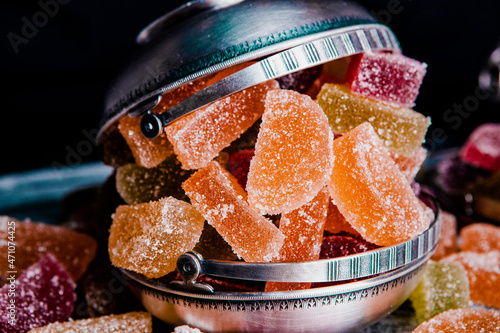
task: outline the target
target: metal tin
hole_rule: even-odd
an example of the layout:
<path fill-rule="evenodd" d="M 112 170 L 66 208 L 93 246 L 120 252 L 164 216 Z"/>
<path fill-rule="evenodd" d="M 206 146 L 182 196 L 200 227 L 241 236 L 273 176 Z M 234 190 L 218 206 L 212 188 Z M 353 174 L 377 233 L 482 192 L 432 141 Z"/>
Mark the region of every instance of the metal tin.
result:
<path fill-rule="evenodd" d="M 441 213 L 436 201 L 424 195 L 435 214 L 435 219 L 426 231 L 412 239 L 395 245 L 344 257 L 297 263 L 242 263 L 204 260 L 199 257 L 194 259 L 194 265 L 188 258 L 193 258 L 192 252 L 181 256 L 177 264 L 177 269 L 184 278 L 184 282 L 167 284 L 146 278 L 133 272 L 122 270 L 125 277 L 130 281 L 129 285 L 146 309 L 155 316 L 172 325 L 190 324 L 206 332 L 300 332 L 308 331 L 329 332 L 353 332 L 373 324 L 394 310 L 407 299 L 420 280 L 426 262 L 434 252 L 439 238 L 441 226 Z M 294 291 L 249 293 L 237 292 L 214 292 L 204 283 L 193 282 L 201 274 L 245 280 L 296 282 L 323 282 L 348 280 L 362 277 L 366 278 L 356 282 L 348 282 L 333 286 Z"/>
<path fill-rule="evenodd" d="M 156 105 L 161 95 L 193 80 L 235 65 L 252 60 L 258 60 L 259 64 L 244 72 L 234 74 L 208 91 L 201 91 L 191 97 L 191 102 L 182 105 L 182 111 L 172 117 L 167 114 L 164 118 L 171 121 L 201 106 L 224 96 L 260 82 L 332 60 L 371 50 L 380 50 L 400 52 L 399 43 L 390 29 L 378 23 L 364 8 L 353 2 L 340 0 L 331 1 L 321 0 L 292 0 L 288 1 L 270 0 L 198 0 L 189 3 L 160 18 L 144 29 L 137 38 L 140 50 L 111 86 L 107 95 L 100 134 L 114 122 L 125 115 L 137 116 L 142 115 Z M 148 126 L 157 125 L 153 119 Z"/>

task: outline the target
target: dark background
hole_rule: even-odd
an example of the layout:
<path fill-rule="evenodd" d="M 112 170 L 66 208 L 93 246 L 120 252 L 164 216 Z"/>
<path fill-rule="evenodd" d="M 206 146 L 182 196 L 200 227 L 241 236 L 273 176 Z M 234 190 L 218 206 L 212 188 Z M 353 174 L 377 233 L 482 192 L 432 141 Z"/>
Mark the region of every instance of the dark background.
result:
<path fill-rule="evenodd" d="M 0 4 L 0 23 L 1 31 L 0 54 L 1 78 L 4 84 L 1 88 L 0 149 L 0 174 L 32 169 L 50 167 L 55 164 L 68 165 L 99 160 L 101 156 L 99 147 L 95 146 L 91 137 L 98 127 L 105 93 L 110 81 L 127 62 L 127 58 L 135 49 L 134 39 L 138 32 L 150 22 L 184 2 L 180 1 L 80 0 L 51 0 L 33 1 L 3 0 Z M 400 42 L 405 55 L 427 63 L 428 69 L 415 109 L 432 117 L 433 124 L 427 138 L 432 149 L 460 145 L 476 125 L 488 121 L 500 122 L 499 105 L 486 100 L 477 105 L 469 105 L 469 111 L 462 115 L 447 113 L 455 116 L 453 123 L 442 118 L 443 114 L 475 96 L 478 74 L 500 39 L 500 1 L 443 0 L 382 0 L 358 1 L 383 22 L 393 29 Z M 26 43 L 19 43 L 17 53 L 8 37 L 14 34 L 21 35 L 26 21 L 33 22 L 45 8 L 51 2 L 53 14 L 41 27 L 31 33 Z"/>

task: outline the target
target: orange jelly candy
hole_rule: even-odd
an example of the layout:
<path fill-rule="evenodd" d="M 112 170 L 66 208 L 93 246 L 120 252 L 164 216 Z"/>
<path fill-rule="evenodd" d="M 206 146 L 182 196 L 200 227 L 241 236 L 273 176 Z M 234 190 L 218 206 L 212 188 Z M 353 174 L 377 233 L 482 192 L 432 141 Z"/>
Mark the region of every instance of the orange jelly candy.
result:
<path fill-rule="evenodd" d="M 441 260 L 444 262 L 457 262 L 463 265 L 467 273 L 469 282 L 470 296 L 471 301 L 480 305 L 489 306 L 500 308 L 500 252 L 496 251 L 492 251 L 483 253 L 477 253 L 468 251 L 464 251 L 449 255 Z"/>
<path fill-rule="evenodd" d="M 149 278 L 159 278 L 173 271 L 176 267 L 176 260 L 182 253 L 192 250 L 198 241 L 203 229 L 204 219 L 193 206 L 186 202 L 171 197 L 167 197 L 156 201 L 134 205 L 122 205 L 117 208 L 113 216 L 113 220 L 110 231 L 108 250 L 112 265 L 140 273 Z"/>
<path fill-rule="evenodd" d="M 425 230 L 430 222 L 406 178 L 401 173 L 382 142 L 375 132 L 370 123 L 363 123 L 334 141 L 333 145 L 334 161 L 333 171 L 328 185 L 331 197 L 341 213 L 351 225 L 364 238 L 368 241 L 380 246 L 392 245 L 401 241 L 407 240 Z"/>
<path fill-rule="evenodd" d="M 475 309 L 463 308 L 461 309 L 454 309 L 443 312 L 437 315 L 431 319 L 419 325 L 413 332 L 414 333 L 446 332 L 455 333 L 489 332 L 500 332 L 500 312 L 492 309 Z"/>
<path fill-rule="evenodd" d="M 175 152 L 184 169 L 198 169 L 206 166 L 208 162 L 218 155 L 220 151 L 228 146 L 259 119 L 264 111 L 264 102 L 266 94 L 270 90 L 278 88 L 278 84 L 274 79 L 264 83 L 248 88 L 216 101 L 176 121 L 165 128 L 168 138 L 172 144 Z"/>
<path fill-rule="evenodd" d="M 66 268 L 68 272 L 75 281 L 79 280 L 83 275 L 92 261 L 95 257 L 97 249 L 97 242 L 90 236 L 64 227 L 26 221 L 20 221 L 7 216 L 0 216 L 0 235 L 1 239 L 6 240 L 10 230 L 11 222 L 15 222 L 15 234 L 16 250 L 15 263 L 16 269 L 19 273 L 35 263 L 47 253 L 52 253 Z M 6 277 L 8 271 L 12 271 L 9 267 L 9 262 L 7 259 L 8 250 L 7 252 L 8 242 L 0 242 L 0 248 L 2 251 L 0 257 L 0 275 Z"/>
<path fill-rule="evenodd" d="M 219 233 L 232 248 L 236 254 L 248 262 L 263 262 L 270 261 L 276 256 L 283 245 L 285 236 L 272 222 L 251 209 L 245 200 L 245 192 L 235 177 L 225 170 L 216 161 L 210 161 L 207 166 L 194 173 L 182 186 L 194 206 Z"/>
<path fill-rule="evenodd" d="M 352 227 L 346 220 L 344 216 L 339 211 L 337 206 L 329 199 L 329 204 L 327 217 L 325 225 L 325 230 L 333 234 L 338 234 L 342 232 L 348 233 L 352 235 L 359 235 L 359 233 L 354 229 Z"/>
<path fill-rule="evenodd" d="M 400 170 L 409 182 L 413 181 L 421 167 L 421 166 L 427 157 L 427 150 L 422 146 L 416 149 L 412 155 L 408 157 L 394 153 L 389 151 L 391 156 Z"/>
<path fill-rule="evenodd" d="M 246 189 L 250 206 L 263 214 L 276 214 L 289 212 L 300 207 L 313 199 L 325 184 L 331 172 L 333 162 L 332 149 L 333 135 L 328 124 L 327 117 L 317 103 L 308 96 L 289 90 L 275 90 L 268 93 L 261 125 L 256 144 L 254 156 L 251 161 Z"/>
<path fill-rule="evenodd" d="M 461 248 L 463 251 L 482 252 L 487 252 L 493 250 L 500 251 L 500 227 L 491 224 L 485 223 L 474 223 L 469 225 L 462 228 L 460 232 L 461 244 Z"/>
<path fill-rule="evenodd" d="M 152 315 L 144 311 L 138 311 L 121 314 L 116 314 L 87 319 L 74 320 L 65 322 L 58 322 L 30 330 L 29 333 L 65 333 L 69 332 L 76 333 L 89 333 L 93 332 L 108 333 L 114 332 L 129 333 L 135 333 L 139 332 L 144 333 L 152 333 Z"/>
<path fill-rule="evenodd" d="M 132 152 L 135 160 L 138 165 L 148 168 L 155 167 L 175 152 L 164 131 L 157 138 L 151 139 L 145 138 L 141 132 L 140 126 L 141 118 L 137 117 L 132 118 L 127 116 L 120 119 L 118 127 L 120 132 L 125 139 Z M 206 87 L 207 83 L 207 79 L 199 79 L 163 95 L 159 103 L 151 112 L 160 113 L 170 108 L 200 90 Z"/>
<path fill-rule="evenodd" d="M 456 217 L 452 214 L 448 212 L 442 210 L 442 219 L 441 232 L 435 252 L 430 259 L 439 260 L 450 254 L 454 253 L 458 251 L 457 234 L 457 221 Z"/>
<path fill-rule="evenodd" d="M 307 261 L 320 259 L 319 258 L 328 208 L 328 204 L 330 200 L 328 192 L 325 186 L 312 201 L 293 211 L 288 213 L 282 214 L 279 223 L 279 228 L 285 236 L 285 240 L 277 258 L 272 261 L 283 262 Z M 266 282 L 265 291 L 280 291 L 306 289 L 310 289 L 311 283 L 294 283 Z"/>

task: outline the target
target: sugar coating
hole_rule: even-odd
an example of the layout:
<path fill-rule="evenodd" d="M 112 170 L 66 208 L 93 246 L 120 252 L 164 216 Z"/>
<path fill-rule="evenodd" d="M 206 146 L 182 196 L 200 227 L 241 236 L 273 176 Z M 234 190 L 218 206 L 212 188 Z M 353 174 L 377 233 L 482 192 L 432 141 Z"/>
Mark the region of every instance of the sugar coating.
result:
<path fill-rule="evenodd" d="M 197 169 L 206 166 L 220 151 L 228 146 L 259 119 L 264 111 L 264 102 L 266 94 L 270 90 L 278 88 L 278 84 L 275 80 L 271 80 L 243 90 L 209 104 L 182 118 L 165 128 L 168 138 L 172 144 L 175 152 L 184 169 Z"/>
<path fill-rule="evenodd" d="M 494 123 L 487 123 L 477 127 L 470 135 L 461 150 L 460 155 L 461 159 L 471 164 L 490 171 L 500 171 L 500 124 Z"/>
<path fill-rule="evenodd" d="M 500 251 L 500 227 L 487 223 L 474 223 L 464 227 L 460 230 L 461 248 L 463 251 L 482 252 L 488 252 L 494 250 Z"/>
<path fill-rule="evenodd" d="M 114 332 L 127 333 L 152 333 L 152 316 L 148 312 L 141 311 L 119 314 L 110 315 L 87 319 L 54 323 L 35 329 L 29 331 L 29 333 L 65 333 L 69 332 L 74 333 L 110 333 Z"/>
<path fill-rule="evenodd" d="M 117 168 L 115 177 L 117 191 L 127 204 L 136 204 L 159 200 L 161 197 L 172 196 L 180 200 L 187 199 L 180 187 L 183 181 L 187 179 L 193 172 L 182 169 L 180 164 L 175 155 L 171 155 L 157 166 L 149 168 L 143 167 L 134 163 L 126 164 Z"/>
<path fill-rule="evenodd" d="M 466 308 L 462 309 L 455 309 L 449 310 L 438 315 L 426 322 L 418 326 L 412 333 L 434 333 L 443 332 L 458 333 L 487 332 L 500 332 L 500 312 L 492 309 L 471 309 Z"/>
<path fill-rule="evenodd" d="M 7 240 L 7 223 L 11 221 L 15 221 L 15 239 L 16 245 L 15 266 L 18 273 L 34 264 L 47 253 L 52 253 L 66 268 L 74 280 L 77 281 L 83 276 L 89 265 L 95 257 L 97 249 L 97 243 L 95 239 L 90 236 L 64 227 L 26 221 L 22 221 L 6 216 L 0 216 L 0 236 L 2 240 Z M 8 272 L 13 270 L 9 268 L 8 255 L 8 242 L 0 242 L 0 275 L 4 277 L 8 276 Z"/>
<path fill-rule="evenodd" d="M 330 200 L 329 201 L 328 211 L 325 226 L 325 230 L 333 234 L 338 234 L 342 232 L 348 233 L 352 235 L 360 235 L 346 220 L 344 216 L 340 212 L 335 204 Z"/>
<path fill-rule="evenodd" d="M 317 101 L 328 117 L 329 123 L 334 133 L 339 134 L 343 134 L 365 122 L 370 122 L 386 147 L 394 153 L 408 157 L 413 155 L 415 151 L 419 148 L 424 141 L 427 129 L 430 124 L 430 119 L 415 111 L 407 108 L 397 108 L 366 98 L 357 96 L 351 93 L 348 87 L 344 85 L 332 84 L 324 84 L 317 98 Z"/>
<path fill-rule="evenodd" d="M 206 167 L 199 170 L 184 182 L 182 186 L 194 206 L 217 231 L 232 248 L 237 255 L 248 262 L 255 262 L 270 261 L 276 256 L 283 245 L 284 235 L 272 222 L 251 209 L 245 200 L 245 192 L 235 177 L 225 170 L 217 162 L 211 161 Z"/>
<path fill-rule="evenodd" d="M 314 199 L 302 206 L 288 213 L 282 214 L 279 223 L 279 228 L 285 236 L 284 244 L 278 255 L 273 261 L 278 262 L 285 262 L 308 261 L 319 259 L 324 230 L 328 208 L 328 204 L 330 200 L 326 187 L 318 193 Z M 265 291 L 284 291 L 289 290 L 310 289 L 311 283 L 294 283 L 266 282 Z"/>
<path fill-rule="evenodd" d="M 149 278 L 159 278 L 174 270 L 176 266 L 176 260 L 182 253 L 192 250 L 199 239 L 203 228 L 204 218 L 193 206 L 186 202 L 171 197 L 167 197 L 156 201 L 135 205 L 122 205 L 117 208 L 113 216 L 113 220 L 110 231 L 108 250 L 112 265 L 140 273 Z"/>
<path fill-rule="evenodd" d="M 367 52 L 352 57 L 346 76 L 352 92 L 357 95 L 374 99 L 398 107 L 403 107 L 412 108 L 415 104 L 418 93 L 427 69 L 427 65 L 418 61 L 400 54 L 384 53 Z"/>
<path fill-rule="evenodd" d="M 441 227 L 441 231 L 437 246 L 435 251 L 431 258 L 431 259 L 435 260 L 439 260 L 450 254 L 454 253 L 458 251 L 457 232 L 457 221 L 456 217 L 452 214 L 446 211 L 441 211 L 442 220 Z"/>
<path fill-rule="evenodd" d="M 331 197 L 341 213 L 355 230 L 368 241 L 378 245 L 391 245 L 411 238 L 424 231 L 428 226 L 430 222 L 407 180 L 399 170 L 370 123 L 364 123 L 333 142 L 334 166 L 328 185 Z"/>
<path fill-rule="evenodd" d="M 194 328 L 187 325 L 182 325 L 174 328 L 174 331 L 171 333 L 204 333 L 197 328 Z"/>
<path fill-rule="evenodd" d="M 416 149 L 412 155 L 407 157 L 407 156 L 400 155 L 390 152 L 391 155 L 399 169 L 403 174 L 408 181 L 412 182 L 415 178 L 427 156 L 427 151 L 428 150 L 421 146 Z"/>
<path fill-rule="evenodd" d="M 481 305 L 500 308 L 500 252 L 496 251 L 491 251 L 483 253 L 479 253 L 467 251 L 455 253 L 440 260 L 443 262 L 457 262 L 463 265 L 467 273 L 469 281 L 470 297 L 471 301 Z"/>
<path fill-rule="evenodd" d="M 67 320 L 73 311 L 76 295 L 74 291 L 76 287 L 75 283 L 64 266 L 52 254 L 47 253 L 34 264 L 29 267 L 16 279 L 15 286 L 14 296 L 8 295 L 11 294 L 10 283 L 5 284 L 0 290 L 0 332 L 26 332 L 33 328 L 43 326 L 53 322 Z M 9 322 L 10 316 L 10 311 L 8 307 L 12 304 L 11 300 L 15 300 L 15 324 L 13 325 Z"/>
<path fill-rule="evenodd" d="M 331 148 L 333 140 L 333 135 L 330 130 L 326 116 L 318 105 L 309 96 L 286 90 L 275 90 L 268 93 L 261 125 L 256 144 L 254 157 L 251 161 L 247 184 L 248 200 L 251 207 L 263 214 L 277 214 L 292 211 L 312 200 L 323 187 L 331 172 L 333 158 Z"/>
<path fill-rule="evenodd" d="M 461 264 L 452 262 L 436 262 L 431 260 L 427 263 L 424 274 L 416 288 L 410 296 L 410 300 L 416 313 L 417 322 L 421 323 L 430 319 L 440 313 L 450 309 L 465 308 L 469 306 L 470 299 L 468 278 L 465 270 Z"/>
<path fill-rule="evenodd" d="M 131 150 L 137 164 L 149 168 L 156 166 L 166 159 L 169 156 L 174 153 L 174 148 L 168 139 L 165 130 L 161 132 L 158 137 L 151 139 L 145 138 L 141 131 L 140 127 L 141 117 L 122 117 L 119 122 L 119 130 L 127 142 Z M 152 110 L 153 113 L 161 113 L 165 111 L 204 88 L 208 85 L 208 78 L 201 78 L 162 95 L 160 101 Z"/>

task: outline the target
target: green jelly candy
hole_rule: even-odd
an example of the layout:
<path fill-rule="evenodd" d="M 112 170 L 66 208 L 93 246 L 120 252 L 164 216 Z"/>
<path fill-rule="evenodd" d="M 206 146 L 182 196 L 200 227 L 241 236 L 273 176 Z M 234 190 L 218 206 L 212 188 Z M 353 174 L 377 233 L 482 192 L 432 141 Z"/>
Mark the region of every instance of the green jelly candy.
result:
<path fill-rule="evenodd" d="M 451 309 L 464 308 L 468 308 L 470 299 L 468 278 L 465 270 L 461 264 L 448 262 L 441 262 L 429 261 L 426 267 L 422 279 L 410 296 L 410 300 L 415 310 L 417 319 L 419 324 L 432 318 L 440 313 Z"/>
<path fill-rule="evenodd" d="M 164 197 L 171 196 L 177 199 L 182 200 L 189 201 L 181 187 L 182 182 L 186 180 L 194 172 L 181 169 L 181 165 L 174 155 L 172 155 L 156 167 L 150 168 L 146 168 L 133 163 L 125 164 L 117 169 L 116 178 L 116 183 L 117 191 L 127 204 L 132 205 L 158 200 Z"/>

